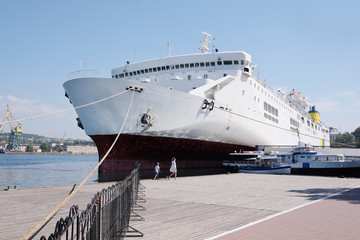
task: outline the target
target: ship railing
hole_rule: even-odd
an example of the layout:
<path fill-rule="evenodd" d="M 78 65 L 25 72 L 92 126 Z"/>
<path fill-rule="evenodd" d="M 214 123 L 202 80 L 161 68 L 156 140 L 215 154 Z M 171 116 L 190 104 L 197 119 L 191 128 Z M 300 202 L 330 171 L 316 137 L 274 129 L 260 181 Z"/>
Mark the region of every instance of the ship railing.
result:
<path fill-rule="evenodd" d="M 252 73 L 252 75 L 253 79 L 254 79 L 260 84 L 263 86 L 268 90 L 274 95 L 276 96 L 284 102 L 284 103 L 289 104 L 289 103 L 286 98 L 283 93 L 276 91 L 275 93 L 274 89 L 267 84 L 261 79 L 256 74 Z"/>
<path fill-rule="evenodd" d="M 77 78 L 94 77 L 102 77 L 102 75 L 98 70 L 94 70 L 91 69 L 87 70 L 79 70 L 71 72 L 66 75 L 66 80 L 74 79 Z"/>
<path fill-rule="evenodd" d="M 143 237 L 143 234 L 129 225 L 130 221 L 144 221 L 145 219 L 135 212 L 146 209 L 138 204 L 146 201 L 141 197 L 144 196 L 144 188 L 140 183 L 140 164 L 138 164 L 134 170 L 124 180 L 120 181 L 96 194 L 88 205 L 86 209 L 80 212 L 78 206 L 74 205 L 70 208 L 69 215 L 65 219 L 61 218 L 56 224 L 54 232 L 50 234 L 48 238 L 42 236 L 39 240 L 48 240 L 63 239 L 67 240 L 80 239 L 118 239 L 122 240 L 126 237 Z"/>

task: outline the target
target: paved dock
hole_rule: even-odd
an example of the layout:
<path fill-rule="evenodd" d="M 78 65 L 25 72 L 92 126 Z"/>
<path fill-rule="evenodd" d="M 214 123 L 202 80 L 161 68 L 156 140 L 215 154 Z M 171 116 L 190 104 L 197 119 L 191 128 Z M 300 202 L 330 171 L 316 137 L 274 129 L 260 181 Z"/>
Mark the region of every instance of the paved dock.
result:
<path fill-rule="evenodd" d="M 66 185 L 64 186 L 42 187 L 32 188 L 28 188 L 6 191 L 0 190 L 0 239 L 3 240 L 21 239 L 25 235 L 42 220 L 61 202 L 68 196 L 73 187 L 72 185 Z M 54 231 L 56 223 L 61 217 L 65 218 L 69 214 L 69 210 L 72 205 L 78 205 L 80 210 L 85 210 L 87 205 L 97 192 L 114 184 L 109 182 L 110 183 L 96 183 L 84 185 L 77 193 L 57 214 L 42 230 L 34 239 L 39 239 L 43 235 L 47 237 Z"/>
<path fill-rule="evenodd" d="M 142 222 L 134 221 L 130 225 L 143 233 L 143 239 L 360 239 L 359 223 L 360 219 L 360 179 L 352 178 L 319 177 L 311 176 L 277 175 L 239 174 L 222 174 L 218 175 L 187 177 L 178 177 L 177 179 L 141 180 L 141 184 L 145 186 L 146 202 L 141 204 L 147 210 L 136 212 L 146 219 Z M 68 194 L 72 186 L 62 186 L 5 191 L 0 191 L 0 239 L 19 239 L 24 235 L 44 217 Z M 74 200 L 83 209 L 95 192 L 112 184 L 106 183 L 85 185 L 84 189 L 76 195 Z M 62 211 L 65 217 L 71 204 L 67 205 Z M 49 228 L 54 229 L 54 224 Z M 44 232 L 49 231 L 44 228 Z"/>

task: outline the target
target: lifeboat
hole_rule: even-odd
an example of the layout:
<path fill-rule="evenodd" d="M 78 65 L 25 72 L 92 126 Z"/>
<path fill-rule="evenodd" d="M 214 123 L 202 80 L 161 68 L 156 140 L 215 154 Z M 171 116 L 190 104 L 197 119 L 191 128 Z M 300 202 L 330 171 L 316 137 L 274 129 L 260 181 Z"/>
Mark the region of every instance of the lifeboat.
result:
<path fill-rule="evenodd" d="M 289 94 L 289 97 L 292 101 L 297 103 L 301 106 L 305 108 L 306 108 L 310 105 L 306 98 L 301 95 L 300 93 L 293 92 Z"/>

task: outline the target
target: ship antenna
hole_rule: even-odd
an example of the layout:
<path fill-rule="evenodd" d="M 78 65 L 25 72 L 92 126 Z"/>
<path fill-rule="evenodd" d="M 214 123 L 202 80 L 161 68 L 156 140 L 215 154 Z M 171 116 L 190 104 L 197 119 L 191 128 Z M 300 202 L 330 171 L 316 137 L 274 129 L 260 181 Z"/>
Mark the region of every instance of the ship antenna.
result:
<path fill-rule="evenodd" d="M 170 42 L 167 43 L 168 51 L 168 56 L 170 56 L 171 55 Z"/>
<path fill-rule="evenodd" d="M 212 35 L 203 31 L 200 33 L 204 34 L 204 38 L 201 42 L 201 47 L 200 49 L 202 53 L 204 53 L 208 52 L 209 48 L 208 47 L 208 43 L 210 43 L 213 41 L 208 40 L 208 37 L 211 37 Z"/>

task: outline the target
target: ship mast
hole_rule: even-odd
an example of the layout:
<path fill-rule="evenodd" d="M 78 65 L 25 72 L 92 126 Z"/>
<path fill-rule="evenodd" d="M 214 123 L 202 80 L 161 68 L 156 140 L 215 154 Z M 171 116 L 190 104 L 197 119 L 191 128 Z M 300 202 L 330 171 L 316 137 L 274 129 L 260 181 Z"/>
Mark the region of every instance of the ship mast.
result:
<path fill-rule="evenodd" d="M 208 37 L 211 37 L 212 35 L 203 31 L 200 33 L 204 34 L 204 38 L 205 39 L 201 40 L 201 46 L 200 50 L 203 54 L 204 53 L 208 52 L 209 48 L 208 47 L 208 43 L 210 43 L 214 41 L 210 41 L 209 42 Z"/>

